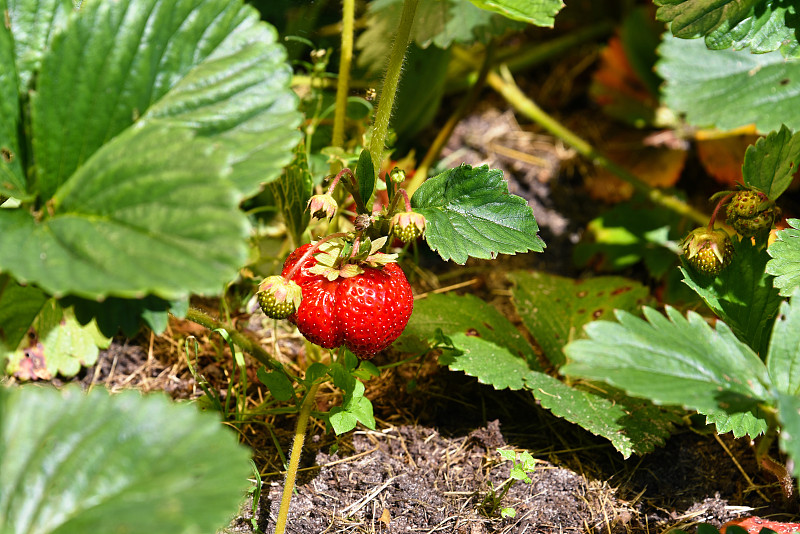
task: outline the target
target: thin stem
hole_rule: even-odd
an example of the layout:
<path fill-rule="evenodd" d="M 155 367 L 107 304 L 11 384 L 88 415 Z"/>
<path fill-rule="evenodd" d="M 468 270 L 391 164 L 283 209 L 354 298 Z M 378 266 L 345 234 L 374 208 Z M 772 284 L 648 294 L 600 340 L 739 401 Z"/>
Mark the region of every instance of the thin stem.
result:
<path fill-rule="evenodd" d="M 409 212 L 413 211 L 410 202 L 409 195 L 405 189 L 399 188 L 397 193 L 394 197 L 390 205 L 390 209 L 388 211 L 389 216 L 393 215 L 397 209 L 398 203 L 402 200 L 404 203 L 405 212 Z"/>
<path fill-rule="evenodd" d="M 624 181 L 632 185 L 635 190 L 643 194 L 652 202 L 704 225 L 708 222 L 708 216 L 673 195 L 666 194 L 644 182 L 629 171 L 614 162 L 610 158 L 546 113 L 532 100 L 522 92 L 516 84 L 507 68 L 501 64 L 500 71 L 502 76 L 494 72 L 488 74 L 487 83 L 509 102 L 516 110 L 535 122 L 553 135 L 570 145 L 581 155 L 614 174 Z"/>
<path fill-rule="evenodd" d="M 380 96 L 379 104 L 376 113 L 369 149 L 376 175 L 380 170 L 387 133 L 397 89 L 407 48 L 410 41 L 411 29 L 413 25 L 418 0 L 405 0 L 399 25 L 392 49 Z"/>
<path fill-rule="evenodd" d="M 476 82 L 472 85 L 468 94 L 460 103 L 455 111 L 449 118 L 437 135 L 423 159 L 417 167 L 413 178 L 406 187 L 409 194 L 413 194 L 416 190 L 427 178 L 428 172 L 457 125 L 464 116 L 468 110 L 472 108 L 485 85 L 486 78 L 490 70 L 494 53 L 494 43 L 491 43 L 487 48 Z"/>
<path fill-rule="evenodd" d="M 613 31 L 615 25 L 610 21 L 601 21 L 588 27 L 576 30 L 551 40 L 521 49 L 517 47 L 509 47 L 498 51 L 495 55 L 495 62 L 506 63 L 511 72 L 516 72 L 532 68 L 561 54 L 568 50 L 607 35 Z M 476 65 L 473 70 L 467 74 L 448 82 L 446 86 L 446 94 L 463 91 L 474 84 L 478 78 L 478 69 Z M 456 46 L 453 50 L 459 50 Z"/>
<path fill-rule="evenodd" d="M 351 63 L 353 54 L 353 37 L 355 0 L 343 0 L 343 15 L 340 58 L 335 105 L 335 111 L 332 138 L 332 146 L 342 147 L 345 141 L 344 134 L 345 119 L 346 115 Z"/>
<path fill-rule="evenodd" d="M 289 508 L 294 487 L 300 459 L 303 448 L 306 432 L 311 411 L 314 404 L 316 393 L 319 387 L 319 383 L 314 383 L 309 389 L 303 402 L 298 418 L 288 467 L 278 517 L 276 523 L 275 534 L 284 534 L 288 517 Z"/>
<path fill-rule="evenodd" d="M 218 329 L 222 329 L 228 332 L 233 342 L 240 347 L 243 351 L 247 352 L 264 365 L 271 368 L 286 372 L 281 364 L 273 359 L 270 354 L 254 341 L 239 332 L 234 328 L 224 324 L 199 309 L 190 307 L 186 315 L 187 319 L 211 330 Z"/>
<path fill-rule="evenodd" d="M 733 197 L 735 193 L 729 193 L 722 198 L 717 204 L 709 220 L 708 225 L 708 229 L 709 231 L 713 230 L 715 222 L 719 212 L 724 204 L 725 204 Z"/>

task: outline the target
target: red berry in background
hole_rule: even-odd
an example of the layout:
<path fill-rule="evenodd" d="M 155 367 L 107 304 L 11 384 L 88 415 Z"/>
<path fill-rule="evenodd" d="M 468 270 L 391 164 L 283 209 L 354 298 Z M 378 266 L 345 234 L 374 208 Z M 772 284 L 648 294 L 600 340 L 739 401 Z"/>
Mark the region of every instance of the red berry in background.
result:
<path fill-rule="evenodd" d="M 359 265 L 360 272 L 352 276 L 339 276 L 332 280 L 322 274 L 316 274 L 311 271 L 319 262 L 313 254 L 307 258 L 291 279 L 302 288 L 302 301 L 296 312 L 289 318 L 309 341 L 325 348 L 335 348 L 343 345 L 360 358 L 367 359 L 391 345 L 403 331 L 409 320 L 413 306 L 413 297 L 411 288 L 401 268 L 394 262 L 378 267 Z M 304 245 L 290 254 L 285 263 L 282 275 L 286 278 L 311 245 Z"/>
<path fill-rule="evenodd" d="M 725 534 L 728 526 L 738 526 L 746 530 L 750 534 L 758 534 L 764 527 L 772 530 L 779 534 L 788 534 L 800 531 L 800 523 L 786 523 L 769 520 L 758 517 L 748 517 L 746 518 L 733 520 L 724 524 L 720 530 L 720 534 Z"/>

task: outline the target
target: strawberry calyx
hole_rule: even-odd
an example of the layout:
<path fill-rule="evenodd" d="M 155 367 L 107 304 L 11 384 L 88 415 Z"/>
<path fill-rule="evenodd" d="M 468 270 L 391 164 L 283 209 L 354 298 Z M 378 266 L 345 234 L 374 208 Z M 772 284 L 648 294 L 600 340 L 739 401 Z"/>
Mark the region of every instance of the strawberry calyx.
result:
<path fill-rule="evenodd" d="M 379 268 L 388 263 L 396 262 L 397 254 L 388 254 L 380 252 L 387 240 L 386 236 L 372 241 L 368 237 L 361 241 L 357 238 L 352 242 L 346 239 L 338 238 L 327 241 L 319 246 L 314 256 L 316 264 L 307 271 L 312 274 L 323 276 L 330 281 L 340 278 L 351 278 L 364 272 L 363 266 L 374 268 Z"/>
<path fill-rule="evenodd" d="M 266 278 L 259 284 L 259 288 L 257 294 L 259 304 L 262 310 L 268 317 L 276 319 L 284 319 L 294 313 L 299 308 L 302 298 L 302 291 L 299 285 L 292 280 L 288 280 L 280 276 L 271 276 Z"/>

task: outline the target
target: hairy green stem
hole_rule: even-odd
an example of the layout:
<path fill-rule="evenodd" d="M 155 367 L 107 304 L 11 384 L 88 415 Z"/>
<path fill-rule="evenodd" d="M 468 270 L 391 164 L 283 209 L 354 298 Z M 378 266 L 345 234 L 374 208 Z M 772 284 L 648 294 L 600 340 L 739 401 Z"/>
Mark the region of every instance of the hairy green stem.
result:
<path fill-rule="evenodd" d="M 343 147 L 345 140 L 344 131 L 351 65 L 353 53 L 353 38 L 354 22 L 355 0 L 343 0 L 343 15 L 340 58 L 335 105 L 335 111 L 332 138 L 332 146 Z"/>
<path fill-rule="evenodd" d="M 285 532 L 291 498 L 293 492 L 300 459 L 303 447 L 309 419 L 317 391 L 319 387 L 319 383 L 314 383 L 307 392 L 298 417 L 293 443 L 286 475 L 278 517 L 276 523 L 275 534 L 284 534 Z"/>
<path fill-rule="evenodd" d="M 239 332 L 234 328 L 224 324 L 199 309 L 190 307 L 186 315 L 187 319 L 211 330 L 218 329 L 222 329 L 228 332 L 233 342 L 237 345 L 244 351 L 252 355 L 253 357 L 266 366 L 278 370 L 284 370 L 280 363 L 274 360 L 271 355 L 254 341 Z"/>
<path fill-rule="evenodd" d="M 553 135 L 570 145 L 581 155 L 594 163 L 606 169 L 624 181 L 632 185 L 635 190 L 641 193 L 653 203 L 673 211 L 700 224 L 705 225 L 708 220 L 708 215 L 692 207 L 677 197 L 665 193 L 651 186 L 640 179 L 623 167 L 613 162 L 610 158 L 545 112 L 532 100 L 519 89 L 505 65 L 501 65 L 500 70 L 502 76 L 492 72 L 487 76 L 487 83 L 509 102 L 516 110 L 535 122 Z"/>
<path fill-rule="evenodd" d="M 399 25 L 392 48 L 385 76 L 375 117 L 369 150 L 376 176 L 380 171 L 386 137 L 399 81 L 406 52 L 409 42 L 418 0 L 405 0 Z"/>

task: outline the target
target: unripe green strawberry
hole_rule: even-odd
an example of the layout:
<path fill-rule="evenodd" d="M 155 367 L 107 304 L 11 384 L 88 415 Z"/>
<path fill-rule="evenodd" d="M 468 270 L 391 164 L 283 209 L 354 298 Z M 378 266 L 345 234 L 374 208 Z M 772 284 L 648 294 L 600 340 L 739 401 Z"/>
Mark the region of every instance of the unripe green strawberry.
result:
<path fill-rule="evenodd" d="M 734 248 L 730 238 L 724 230 L 718 229 L 712 230 L 702 227 L 691 232 L 683 241 L 683 249 L 688 263 L 696 270 L 710 276 L 716 276 L 721 272 L 731 263 L 734 252 Z"/>
<path fill-rule="evenodd" d="M 299 285 L 293 281 L 287 280 L 280 276 L 272 276 L 265 279 L 259 286 L 259 290 L 257 294 L 258 302 L 264 314 L 273 319 L 285 319 L 294 313 L 299 307 L 302 296 L 302 291 Z"/>
<path fill-rule="evenodd" d="M 742 236 L 749 237 L 768 232 L 772 227 L 775 220 L 779 215 L 780 211 L 769 199 L 764 193 L 750 190 L 743 190 L 736 193 L 732 198 L 727 208 L 727 222 Z"/>
<path fill-rule="evenodd" d="M 762 193 L 750 190 L 742 190 L 734 194 L 727 207 L 727 216 L 737 218 L 741 217 L 750 218 L 756 215 L 760 204 L 769 199 Z"/>

